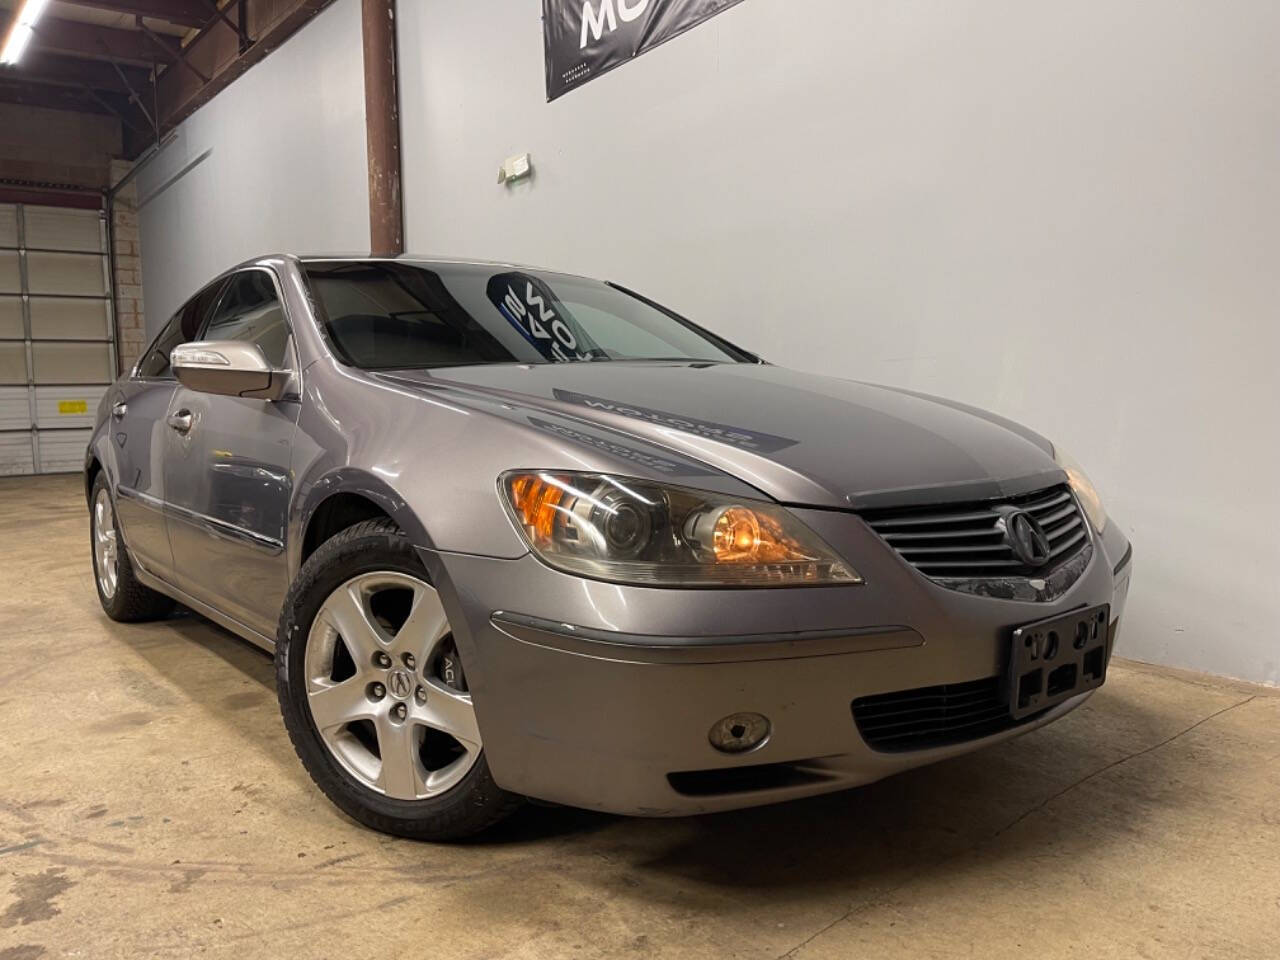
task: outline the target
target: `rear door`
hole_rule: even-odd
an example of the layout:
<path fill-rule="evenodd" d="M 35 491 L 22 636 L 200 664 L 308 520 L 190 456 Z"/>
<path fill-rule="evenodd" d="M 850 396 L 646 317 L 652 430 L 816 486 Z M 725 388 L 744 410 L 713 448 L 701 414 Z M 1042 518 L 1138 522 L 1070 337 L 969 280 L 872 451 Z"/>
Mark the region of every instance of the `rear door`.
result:
<path fill-rule="evenodd" d="M 171 418 L 183 428 L 170 428 L 165 462 L 167 499 L 170 509 L 169 532 L 180 589 L 269 638 L 273 636 L 288 581 L 285 534 L 292 491 L 291 446 L 300 406 L 294 392 L 279 401 L 224 396 L 193 391 L 179 385 L 171 405 Z M 290 329 L 274 274 L 260 267 L 233 273 L 199 339 L 208 340 L 240 340 L 257 344 L 274 368 L 297 370 Z"/>
<path fill-rule="evenodd" d="M 175 346 L 195 339 L 225 281 L 219 279 L 205 288 L 178 310 L 135 366 L 133 374 L 111 388 L 108 425 L 115 462 L 117 511 L 123 535 L 132 556 L 149 571 L 171 582 L 174 578 L 174 564 L 167 528 L 165 454 L 171 438 L 167 421 L 178 385 L 170 366 L 170 353 Z"/>
<path fill-rule="evenodd" d="M 172 559 L 164 518 L 164 476 L 162 461 L 165 439 L 165 421 L 176 384 L 169 371 L 168 351 L 183 341 L 180 310 L 166 325 L 136 367 L 134 375 L 112 387 L 108 427 L 116 470 L 116 510 L 125 541 L 132 557 L 148 571 L 166 578 L 171 575 Z"/>

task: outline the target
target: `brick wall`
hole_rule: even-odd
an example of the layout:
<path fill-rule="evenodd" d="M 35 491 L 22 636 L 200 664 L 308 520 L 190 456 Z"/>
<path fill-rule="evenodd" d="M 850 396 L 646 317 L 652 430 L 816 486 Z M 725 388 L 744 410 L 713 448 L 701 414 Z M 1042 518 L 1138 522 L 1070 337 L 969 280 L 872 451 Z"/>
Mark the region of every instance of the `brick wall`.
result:
<path fill-rule="evenodd" d="M 145 327 L 141 269 L 141 245 L 136 205 L 137 201 L 137 188 L 135 180 L 116 195 L 113 208 L 113 225 L 115 262 L 116 322 L 120 364 L 122 369 L 128 369 L 138 358 L 147 342 Z M 114 159 L 111 164 L 111 181 L 116 183 L 130 171 L 132 163 Z"/>

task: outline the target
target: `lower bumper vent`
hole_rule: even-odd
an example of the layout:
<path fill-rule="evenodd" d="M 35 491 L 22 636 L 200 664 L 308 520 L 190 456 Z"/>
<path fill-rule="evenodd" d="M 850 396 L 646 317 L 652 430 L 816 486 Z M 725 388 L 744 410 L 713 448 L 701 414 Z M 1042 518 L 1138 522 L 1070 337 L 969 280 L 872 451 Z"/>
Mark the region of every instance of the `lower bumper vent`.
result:
<path fill-rule="evenodd" d="M 799 763 L 772 763 L 714 769 L 668 773 L 668 781 L 676 792 L 686 796 L 712 796 L 752 792 L 807 785 L 831 779 L 829 775 Z"/>
<path fill-rule="evenodd" d="M 1009 714 L 1008 699 L 1001 676 L 967 682 L 933 686 L 862 697 L 852 701 L 852 711 L 859 733 L 872 749 L 883 752 L 901 752 L 933 748 L 961 743 L 991 735 L 1032 720 L 1035 716 L 1016 722 Z"/>

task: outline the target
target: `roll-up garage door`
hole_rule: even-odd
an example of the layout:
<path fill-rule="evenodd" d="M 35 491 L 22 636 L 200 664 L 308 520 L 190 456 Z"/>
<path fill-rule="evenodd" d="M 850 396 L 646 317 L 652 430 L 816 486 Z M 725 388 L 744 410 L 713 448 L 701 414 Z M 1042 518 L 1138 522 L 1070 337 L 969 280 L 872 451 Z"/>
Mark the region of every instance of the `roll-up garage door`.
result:
<path fill-rule="evenodd" d="M 22 204 L 0 204 L 0 475 L 80 471 L 96 407 L 117 372 L 105 223 L 102 211 Z"/>

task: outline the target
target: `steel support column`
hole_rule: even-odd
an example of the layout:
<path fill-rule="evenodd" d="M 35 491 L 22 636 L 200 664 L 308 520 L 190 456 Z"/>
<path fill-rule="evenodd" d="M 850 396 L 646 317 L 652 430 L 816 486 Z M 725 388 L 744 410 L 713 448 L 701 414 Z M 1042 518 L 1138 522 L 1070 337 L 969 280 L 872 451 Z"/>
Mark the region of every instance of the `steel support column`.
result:
<path fill-rule="evenodd" d="M 404 252 L 401 181 L 400 132 L 396 56 L 395 0 L 362 0 L 362 26 L 369 182 L 370 226 L 370 249 L 375 256 L 395 256 Z"/>

